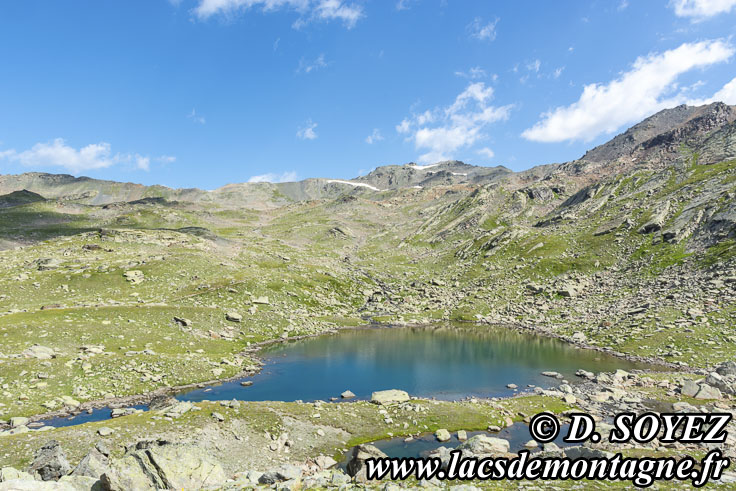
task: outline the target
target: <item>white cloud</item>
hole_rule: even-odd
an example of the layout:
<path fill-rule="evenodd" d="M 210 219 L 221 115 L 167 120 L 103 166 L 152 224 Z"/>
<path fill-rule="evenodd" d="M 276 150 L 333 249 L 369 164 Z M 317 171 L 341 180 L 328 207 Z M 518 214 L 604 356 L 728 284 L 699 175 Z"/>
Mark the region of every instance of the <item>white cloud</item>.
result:
<path fill-rule="evenodd" d="M 302 17 L 295 22 L 293 26 L 298 29 L 312 20 L 333 21 L 342 21 L 347 28 L 353 28 L 358 20 L 364 16 L 362 6 L 352 3 L 346 3 L 341 0 L 199 0 L 198 4 L 194 10 L 195 15 L 200 19 L 204 20 L 215 15 L 223 15 L 227 16 L 251 9 L 259 8 L 263 12 L 271 12 L 284 9 L 298 12 Z"/>
<path fill-rule="evenodd" d="M 483 147 L 476 152 L 478 154 L 486 157 L 490 159 L 491 158 L 495 157 L 495 153 L 491 149 L 487 147 Z"/>
<path fill-rule="evenodd" d="M 471 36 L 477 39 L 487 41 L 493 41 L 496 37 L 496 26 L 499 20 L 498 18 L 491 22 L 486 22 L 479 17 L 477 17 L 466 27 Z"/>
<path fill-rule="evenodd" d="M 696 99 L 688 100 L 687 104 L 696 106 L 716 102 L 722 102 L 731 105 L 736 105 L 736 78 L 734 78 L 711 97 L 706 99 Z"/>
<path fill-rule="evenodd" d="M 314 61 L 310 62 L 306 60 L 302 57 L 299 62 L 299 65 L 297 69 L 297 73 L 310 73 L 317 70 L 321 68 L 327 67 L 324 54 L 320 54 Z"/>
<path fill-rule="evenodd" d="M 537 73 L 539 72 L 541 65 L 541 61 L 538 59 L 534 60 L 534 61 L 527 63 L 526 68 L 527 66 L 527 70 L 536 72 Z"/>
<path fill-rule="evenodd" d="M 192 109 L 191 113 L 187 115 L 187 118 L 195 122 L 195 123 L 202 124 L 202 125 L 206 124 L 206 119 L 202 116 L 198 114 L 197 114 L 195 109 Z"/>
<path fill-rule="evenodd" d="M 365 142 L 369 144 L 372 144 L 376 142 L 384 140 L 384 138 L 381 133 L 379 129 L 375 128 L 371 134 L 365 138 Z"/>
<path fill-rule="evenodd" d="M 657 111 L 686 102 L 683 92 L 677 90 L 677 77 L 696 68 L 702 68 L 729 59 L 734 53 L 733 46 L 721 40 L 711 40 L 695 43 L 686 43 L 676 48 L 660 54 L 652 54 L 637 59 L 629 70 L 607 84 L 590 84 L 585 86 L 579 100 L 569 106 L 557 108 L 542 115 L 540 121 L 522 133 L 523 137 L 529 140 L 543 142 L 555 142 L 577 140 L 588 141 L 602 134 L 611 134 L 625 124 L 639 121 Z"/>
<path fill-rule="evenodd" d="M 294 171 L 287 171 L 280 174 L 272 173 L 268 173 L 260 175 L 253 176 L 249 178 L 248 183 L 260 183 L 267 182 L 272 183 L 295 182 L 297 179 L 297 173 Z"/>
<path fill-rule="evenodd" d="M 161 156 L 160 156 L 156 159 L 158 162 L 166 164 L 175 162 L 176 160 L 176 156 L 163 155 Z"/>
<path fill-rule="evenodd" d="M 486 71 L 478 66 L 472 67 L 466 72 L 460 71 L 456 71 L 455 74 L 456 76 L 473 80 L 487 77 Z"/>
<path fill-rule="evenodd" d="M 113 154 L 109 143 L 103 142 L 88 145 L 77 150 L 69 145 L 60 137 L 50 142 L 36 144 L 28 150 L 18 152 L 13 149 L 0 152 L 0 159 L 4 159 L 19 163 L 24 166 L 38 168 L 60 167 L 74 173 L 107 168 L 117 164 L 127 164 L 132 165 L 141 170 L 150 170 L 150 158 L 137 154 Z"/>
<path fill-rule="evenodd" d="M 479 81 L 468 85 L 464 91 L 458 95 L 452 104 L 444 108 L 436 108 L 404 119 L 396 128 L 397 132 L 408 135 L 407 139 L 413 141 L 417 150 L 426 151 L 417 160 L 423 163 L 430 163 L 450 159 L 458 149 L 470 146 L 484 138 L 482 131 L 488 124 L 507 119 L 512 106 L 497 107 L 490 105 L 493 95 L 493 89 Z"/>
<path fill-rule="evenodd" d="M 559 67 L 556 69 L 555 70 L 552 77 L 556 79 L 560 77 L 565 68 L 564 65 L 563 67 Z"/>
<path fill-rule="evenodd" d="M 400 11 L 403 10 L 408 10 L 411 6 L 411 4 L 415 1 L 413 0 L 398 0 L 395 6 L 396 10 Z"/>
<path fill-rule="evenodd" d="M 146 171 L 149 171 L 150 167 L 150 158 L 139 155 L 136 155 L 135 158 L 136 167 L 139 169 Z"/>
<path fill-rule="evenodd" d="M 736 5 L 736 0 L 670 0 L 670 7 L 674 8 L 675 15 L 682 17 L 689 17 L 694 21 L 698 21 L 715 16 L 719 14 L 730 12 Z"/>
<path fill-rule="evenodd" d="M 318 136 L 315 130 L 318 124 L 313 122 L 311 119 L 308 119 L 305 126 L 298 129 L 297 133 L 297 137 L 304 140 L 315 140 Z"/>

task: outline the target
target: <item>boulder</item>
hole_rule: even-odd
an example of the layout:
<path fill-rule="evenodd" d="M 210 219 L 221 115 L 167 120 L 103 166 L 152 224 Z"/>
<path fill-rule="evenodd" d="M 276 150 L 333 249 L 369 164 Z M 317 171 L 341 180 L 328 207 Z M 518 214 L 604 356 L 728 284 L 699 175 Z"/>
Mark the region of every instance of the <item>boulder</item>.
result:
<path fill-rule="evenodd" d="M 464 453 L 468 452 L 474 455 L 479 456 L 495 455 L 508 453 L 510 448 L 510 442 L 501 438 L 493 437 L 480 434 L 482 435 L 475 435 L 456 448 Z"/>
<path fill-rule="evenodd" d="M 345 399 L 354 398 L 355 396 L 355 395 L 352 391 L 348 390 L 347 390 L 342 393 L 341 394 L 341 398 Z"/>
<path fill-rule="evenodd" d="M 3 467 L 0 471 L 0 483 L 13 480 L 33 480 L 33 478 L 30 474 L 23 471 L 20 471 L 12 467 Z"/>
<path fill-rule="evenodd" d="M 25 426 L 30 422 L 29 418 L 23 417 L 14 417 L 10 418 L 10 424 L 11 428 L 16 428 L 21 426 Z"/>
<path fill-rule="evenodd" d="M 371 402 L 376 404 L 383 405 L 394 404 L 406 402 L 410 400 L 409 394 L 402 390 L 392 389 L 381 391 L 373 392 L 371 396 Z"/>
<path fill-rule="evenodd" d="M 695 399 L 705 400 L 714 399 L 721 399 L 722 395 L 721 391 L 717 388 L 701 382 L 698 392 L 695 396 Z"/>
<path fill-rule="evenodd" d="M 198 489 L 221 486 L 227 478 L 221 465 L 212 458 L 207 451 L 194 445 L 182 444 L 173 444 L 160 441 L 156 442 L 140 442 L 121 458 L 111 462 L 110 470 L 101 476 L 102 486 L 111 491 L 165 489 Z"/>
<path fill-rule="evenodd" d="M 347 466 L 347 473 L 352 477 L 358 481 L 364 482 L 366 479 L 366 470 L 365 461 L 370 458 L 378 459 L 379 458 L 385 458 L 388 456 L 372 444 L 363 444 L 357 446 L 354 448 Z"/>
<path fill-rule="evenodd" d="M 443 442 L 449 441 L 451 439 L 451 435 L 447 429 L 439 429 L 435 432 L 435 436 L 438 441 Z"/>
<path fill-rule="evenodd" d="M 54 358 L 56 357 L 55 351 L 51 348 L 43 346 L 38 345 L 34 345 L 27 349 L 22 352 L 22 355 L 28 358 L 33 358 L 42 360 L 46 360 Z"/>
<path fill-rule="evenodd" d="M 72 469 L 58 441 L 52 440 L 44 445 L 37 453 L 28 471 L 33 475 L 37 476 L 44 481 L 57 480 L 63 476 L 68 474 Z"/>
<path fill-rule="evenodd" d="M 75 476 L 84 476 L 99 479 L 103 474 L 109 470 L 109 458 L 96 448 L 87 454 L 73 470 L 70 475 Z"/>
<path fill-rule="evenodd" d="M 132 270 L 130 271 L 126 271 L 123 275 L 127 281 L 134 285 L 141 283 L 144 279 L 144 273 L 139 270 Z"/>
<path fill-rule="evenodd" d="M 300 467 L 292 465 L 282 465 L 280 468 L 268 471 L 262 474 L 258 479 L 258 483 L 269 485 L 274 484 L 279 482 L 292 481 L 292 480 L 296 481 L 300 479 L 302 472 Z"/>
<path fill-rule="evenodd" d="M 252 300 L 253 305 L 254 304 L 259 304 L 266 305 L 270 304 L 269 297 L 267 296 L 260 296 L 262 297 L 257 297 Z"/>
<path fill-rule="evenodd" d="M 225 316 L 228 321 L 232 322 L 236 322 L 238 323 L 242 321 L 242 315 L 236 312 L 227 312 Z"/>
<path fill-rule="evenodd" d="M 720 364 L 716 367 L 715 372 L 722 376 L 736 376 L 736 362 L 732 361 L 728 361 Z"/>
<path fill-rule="evenodd" d="M 685 380 L 681 386 L 681 395 L 688 397 L 693 397 L 699 392 L 699 387 L 697 383 L 692 380 Z"/>

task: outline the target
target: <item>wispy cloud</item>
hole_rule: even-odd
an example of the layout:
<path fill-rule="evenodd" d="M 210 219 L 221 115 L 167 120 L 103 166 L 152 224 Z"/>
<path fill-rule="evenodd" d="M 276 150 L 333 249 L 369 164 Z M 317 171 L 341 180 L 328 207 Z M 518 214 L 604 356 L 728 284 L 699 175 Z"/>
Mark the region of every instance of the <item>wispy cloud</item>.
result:
<path fill-rule="evenodd" d="M 316 20 L 323 21 L 339 21 L 349 29 L 355 26 L 358 20 L 364 16 L 363 7 L 357 4 L 345 2 L 341 0 L 198 0 L 198 4 L 193 11 L 197 18 L 204 20 L 216 15 L 232 16 L 253 9 L 257 9 L 264 13 L 274 12 L 281 10 L 290 10 L 296 12 L 302 16 L 292 25 L 296 28 L 302 27 L 308 23 Z"/>
<path fill-rule="evenodd" d="M 412 4 L 416 1 L 419 1 L 417 0 L 398 0 L 395 6 L 396 10 L 400 11 L 402 10 L 406 10 L 410 9 Z"/>
<path fill-rule="evenodd" d="M 487 147 L 482 147 L 484 148 L 478 149 L 476 153 L 490 159 L 491 158 L 495 157 L 495 153 L 491 149 Z"/>
<path fill-rule="evenodd" d="M 462 71 L 455 71 L 454 74 L 459 77 L 474 80 L 484 78 L 488 76 L 485 70 L 478 66 L 472 67 L 466 72 Z"/>
<path fill-rule="evenodd" d="M 312 61 L 308 61 L 303 57 L 300 59 L 298 68 L 297 69 L 297 73 L 306 73 L 308 74 L 321 68 L 327 67 L 329 65 L 325 60 L 325 54 L 320 54 L 316 59 Z"/>
<path fill-rule="evenodd" d="M 304 127 L 299 128 L 296 134 L 297 137 L 304 140 L 315 140 L 318 136 L 315 130 L 318 124 L 314 122 L 310 119 L 308 119 Z"/>
<path fill-rule="evenodd" d="M 613 133 L 625 124 L 636 122 L 659 110 L 685 102 L 686 98 L 682 91 L 677 90 L 677 80 L 679 76 L 696 68 L 703 68 L 729 59 L 734 53 L 733 46 L 719 39 L 694 43 L 686 43 L 674 49 L 658 54 L 651 54 L 637 59 L 629 71 L 623 73 L 616 79 L 606 84 L 590 84 L 585 86 L 579 100 L 568 106 L 559 107 L 541 115 L 541 120 L 521 134 L 528 140 L 543 142 L 554 142 L 578 140 L 588 141 L 600 135 Z"/>
<path fill-rule="evenodd" d="M 206 124 L 206 119 L 202 116 L 198 114 L 197 113 L 195 109 L 192 109 L 191 113 L 187 114 L 187 118 L 198 124 L 202 124 L 202 125 Z"/>
<path fill-rule="evenodd" d="M 496 26 L 499 21 L 498 17 L 494 21 L 488 22 L 484 21 L 481 17 L 476 17 L 467 27 L 469 34 L 476 39 L 486 41 L 493 41 L 496 37 Z"/>
<path fill-rule="evenodd" d="M 148 172 L 152 158 L 138 154 L 129 154 L 113 153 L 109 143 L 103 142 L 88 145 L 79 149 L 69 146 L 61 137 L 49 142 L 37 143 L 27 150 L 21 152 L 11 149 L 0 152 L 0 159 L 19 163 L 24 166 L 37 169 L 54 168 L 62 168 L 74 173 L 107 168 L 120 164 L 129 165 Z M 176 157 L 166 156 L 161 158 L 170 159 L 172 163 Z"/>
<path fill-rule="evenodd" d="M 384 140 L 384 138 L 381 133 L 379 129 L 375 128 L 376 129 L 373 129 L 372 133 L 365 138 L 365 142 L 369 144 L 372 144 L 376 142 Z"/>
<path fill-rule="evenodd" d="M 485 137 L 483 130 L 491 123 L 507 119 L 512 105 L 498 107 L 490 105 L 493 95 L 493 89 L 480 82 L 470 83 L 450 106 L 425 111 L 405 119 L 395 127 L 398 133 L 407 135 L 408 140 L 413 141 L 416 149 L 425 152 L 417 159 L 422 163 L 431 163 L 452 158 L 454 153 L 459 149 L 471 146 Z"/>
<path fill-rule="evenodd" d="M 717 15 L 730 12 L 736 5 L 736 0 L 671 0 L 669 5 L 673 8 L 676 16 L 681 17 L 688 17 L 694 22 L 698 22 Z"/>
<path fill-rule="evenodd" d="M 293 171 L 287 171 L 280 174 L 274 173 L 268 173 L 260 175 L 256 175 L 249 178 L 248 183 L 261 183 L 266 182 L 271 183 L 294 182 L 297 180 L 297 172 Z"/>
<path fill-rule="evenodd" d="M 736 105 L 736 77 L 726 84 L 710 98 L 702 99 L 692 99 L 687 101 L 687 104 L 692 105 L 698 105 L 709 104 L 715 102 L 722 102 L 731 105 Z"/>

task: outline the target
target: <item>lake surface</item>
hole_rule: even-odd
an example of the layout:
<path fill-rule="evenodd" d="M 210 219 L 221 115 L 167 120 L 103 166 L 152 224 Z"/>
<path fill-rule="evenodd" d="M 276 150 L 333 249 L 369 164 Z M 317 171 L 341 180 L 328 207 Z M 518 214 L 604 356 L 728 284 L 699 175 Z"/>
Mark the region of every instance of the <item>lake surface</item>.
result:
<path fill-rule="evenodd" d="M 591 350 L 579 349 L 560 341 L 499 327 L 438 325 L 430 327 L 367 328 L 341 331 L 337 334 L 275 344 L 260 351 L 265 364 L 261 372 L 257 375 L 179 394 L 176 398 L 187 401 L 218 400 L 270 401 L 328 400 L 349 389 L 360 399 L 368 399 L 374 391 L 389 389 L 403 389 L 413 396 L 451 400 L 463 399 L 470 396 L 485 397 L 510 396 L 517 392 L 505 386 L 511 382 L 523 390 L 529 385 L 551 387 L 560 384 L 559 380 L 541 375 L 542 370 L 561 372 L 571 383 L 579 379 L 573 374 L 580 368 L 594 372 L 647 367 Z M 58 427 L 110 419 L 110 408 L 103 408 L 71 417 L 45 420 L 43 424 Z M 253 386 L 243 387 L 241 381 L 253 381 Z"/>
<path fill-rule="evenodd" d="M 415 396 L 454 400 L 470 396 L 483 397 L 509 396 L 515 393 L 505 385 L 512 383 L 523 389 L 530 385 L 549 387 L 557 385 L 559 380 L 541 375 L 541 371 L 557 371 L 573 382 L 575 370 L 582 369 L 595 372 L 639 368 L 644 366 L 594 351 L 579 349 L 560 341 L 506 329 L 486 326 L 373 328 L 341 331 L 337 334 L 278 344 L 265 349 L 261 354 L 265 362 L 262 372 L 255 376 L 181 394 L 178 399 L 191 401 L 232 399 L 260 401 L 328 400 L 349 389 L 359 398 L 369 398 L 373 391 L 388 389 L 402 389 Z M 244 380 L 252 380 L 253 386 L 244 387 L 239 383 Z"/>

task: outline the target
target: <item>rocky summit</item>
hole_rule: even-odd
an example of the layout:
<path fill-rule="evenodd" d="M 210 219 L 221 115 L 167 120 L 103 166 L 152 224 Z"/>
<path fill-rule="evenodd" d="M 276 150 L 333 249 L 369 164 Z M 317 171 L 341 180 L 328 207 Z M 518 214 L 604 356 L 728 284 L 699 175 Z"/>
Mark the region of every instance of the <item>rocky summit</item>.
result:
<path fill-rule="evenodd" d="M 353 180 L 321 178 L 292 183 L 234 183 L 215 190 L 177 189 L 37 173 L 0 177 L 0 489 L 302 489 L 363 487 L 366 458 L 385 455 L 375 441 L 426 436 L 471 455 L 506 455 L 521 450 L 497 434 L 545 410 L 565 417 L 584 410 L 606 427 L 614 414 L 626 411 L 735 413 L 736 398 L 736 107 L 715 103 L 698 107 L 681 106 L 659 112 L 574 161 L 543 165 L 522 172 L 474 166 L 455 161 L 385 166 Z M 269 344 L 371 325 L 412 326 L 458 322 L 520 330 L 647 364 L 651 369 L 590 372 L 580 369 L 573 378 L 541 368 L 549 387 L 523 387 L 507 379 L 513 397 L 448 401 L 427 399 L 380 380 L 372 397 L 358 397 L 346 387 L 333 398 L 345 402 L 307 401 L 176 400 L 172 395 L 257 373 L 263 368 L 258 349 Z M 642 455 L 682 457 L 704 450 L 689 443 L 614 445 L 605 440 L 570 449 L 532 441 L 521 444 L 547 455 Z M 736 458 L 733 422 L 726 442 L 712 446 Z M 449 449 L 432 450 L 445 462 Z M 244 392 L 253 383 L 237 381 Z M 422 486 L 447 486 L 438 480 Z"/>

